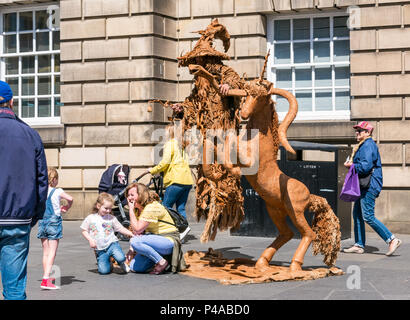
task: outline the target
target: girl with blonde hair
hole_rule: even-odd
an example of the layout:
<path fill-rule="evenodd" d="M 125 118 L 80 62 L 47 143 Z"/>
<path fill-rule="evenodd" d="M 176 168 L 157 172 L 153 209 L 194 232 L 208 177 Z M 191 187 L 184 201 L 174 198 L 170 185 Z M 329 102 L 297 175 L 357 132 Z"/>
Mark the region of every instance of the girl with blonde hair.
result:
<path fill-rule="evenodd" d="M 94 205 L 92 214 L 88 215 L 81 225 L 82 234 L 89 242 L 90 247 L 94 249 L 97 258 L 98 270 L 99 274 L 110 274 L 112 267 L 110 261 L 111 256 L 115 259 L 123 271 L 126 273 L 130 270 L 126 264 L 125 265 L 126 258 L 118 242 L 118 238 L 115 236 L 115 232 L 119 232 L 127 236 L 131 237 L 133 236 L 132 232 L 127 229 L 111 214 L 114 203 L 114 198 L 108 193 L 102 192 L 99 195 Z"/>
<path fill-rule="evenodd" d="M 54 168 L 48 168 L 48 182 L 49 186 L 48 191 L 48 197 L 46 203 L 46 209 L 42 220 L 39 222 L 37 238 L 41 240 L 43 251 L 43 270 L 44 268 L 43 278 L 40 286 L 42 289 L 51 290 L 60 289 L 53 282 L 54 279 L 49 277 L 55 259 L 59 241 L 62 237 L 62 220 L 61 213 L 66 213 L 71 207 L 74 199 L 61 188 L 55 188 L 58 184 L 58 171 Z M 67 203 L 61 206 L 61 200 L 63 200 Z"/>

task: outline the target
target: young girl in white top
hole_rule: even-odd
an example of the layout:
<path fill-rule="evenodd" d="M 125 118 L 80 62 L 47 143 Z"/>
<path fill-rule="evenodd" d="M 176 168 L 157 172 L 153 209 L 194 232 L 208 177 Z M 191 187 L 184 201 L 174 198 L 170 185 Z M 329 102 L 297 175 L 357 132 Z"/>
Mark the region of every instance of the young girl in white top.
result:
<path fill-rule="evenodd" d="M 121 225 L 117 218 L 110 214 L 114 203 L 114 199 L 110 194 L 103 192 L 98 197 L 93 210 L 93 214 L 88 215 L 81 225 L 82 234 L 89 242 L 90 247 L 94 249 L 96 254 L 98 266 L 98 270 L 100 274 L 109 274 L 111 271 L 110 257 L 114 258 L 125 273 L 129 272 L 129 267 L 125 263 L 126 258 L 118 242 L 118 239 L 113 232 L 119 232 L 127 236 L 132 237 L 134 236 L 132 232 Z"/>
<path fill-rule="evenodd" d="M 55 259 L 59 241 L 62 237 L 62 220 L 61 213 L 66 213 L 71 207 L 74 199 L 60 188 L 55 188 L 58 184 L 58 171 L 54 168 L 48 168 L 48 179 L 49 185 L 48 192 L 48 196 L 46 204 L 46 210 L 42 220 L 39 222 L 37 238 L 41 239 L 43 251 L 43 268 L 44 270 L 43 279 L 40 285 L 42 289 L 49 289 L 47 290 L 60 289 L 52 282 L 56 279 L 49 277 Z M 61 205 L 61 200 L 64 199 L 66 203 L 65 205 Z"/>

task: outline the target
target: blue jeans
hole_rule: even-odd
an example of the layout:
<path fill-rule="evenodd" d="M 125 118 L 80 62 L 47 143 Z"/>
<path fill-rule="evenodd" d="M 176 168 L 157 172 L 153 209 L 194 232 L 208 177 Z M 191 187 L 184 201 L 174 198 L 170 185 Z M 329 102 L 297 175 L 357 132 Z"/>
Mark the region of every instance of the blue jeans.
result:
<path fill-rule="evenodd" d="M 187 201 L 190 189 L 192 188 L 192 185 L 172 184 L 166 188 L 163 201 L 163 205 L 167 207 L 172 209 L 175 204 L 176 206 L 176 210 L 186 218 L 186 213 L 185 208 Z"/>
<path fill-rule="evenodd" d="M 110 257 L 112 257 L 116 260 L 118 264 L 125 262 L 126 258 L 117 240 L 116 242 L 111 243 L 109 247 L 103 250 L 96 250 L 97 259 L 98 267 L 98 272 L 101 274 L 108 274 L 111 272 Z"/>
<path fill-rule="evenodd" d="M 146 271 L 164 258 L 160 255 L 168 255 L 172 253 L 174 245 L 173 241 L 160 235 L 149 234 L 147 235 L 135 236 L 130 240 L 130 244 L 137 254 L 131 262 L 130 265 L 131 270 L 138 272 L 146 272 Z"/>
<path fill-rule="evenodd" d="M 376 218 L 374 212 L 376 196 L 372 193 L 368 191 L 362 191 L 360 199 L 356 200 L 354 204 L 353 213 L 354 227 L 355 245 L 364 248 L 366 240 L 365 235 L 365 227 L 364 222 L 371 226 L 376 233 L 388 244 L 392 240 L 396 237 L 386 228 L 386 227 L 383 223 Z"/>
<path fill-rule="evenodd" d="M 29 249 L 29 245 L 31 226 L 29 225 L 16 225 L 12 226 L 0 226 L 0 265 L 3 290 L 3 295 L 5 300 L 26 300 L 26 295 L 27 265 L 27 260 Z"/>

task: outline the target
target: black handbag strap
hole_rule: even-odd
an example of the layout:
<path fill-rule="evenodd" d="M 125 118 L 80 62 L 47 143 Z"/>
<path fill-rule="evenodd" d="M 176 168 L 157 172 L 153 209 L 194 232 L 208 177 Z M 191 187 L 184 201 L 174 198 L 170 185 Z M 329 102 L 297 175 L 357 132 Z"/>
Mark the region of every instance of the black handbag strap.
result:
<path fill-rule="evenodd" d="M 174 223 L 172 223 L 162 220 L 159 219 L 158 221 L 161 222 L 171 225 L 177 227 Z"/>

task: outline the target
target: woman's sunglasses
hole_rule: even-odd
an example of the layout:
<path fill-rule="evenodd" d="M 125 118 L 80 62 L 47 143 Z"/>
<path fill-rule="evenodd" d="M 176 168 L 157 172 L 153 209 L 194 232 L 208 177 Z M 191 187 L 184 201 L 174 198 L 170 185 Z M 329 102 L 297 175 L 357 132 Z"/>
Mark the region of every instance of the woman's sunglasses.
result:
<path fill-rule="evenodd" d="M 368 130 L 362 129 L 356 129 L 355 131 L 356 133 L 360 133 L 364 131 L 368 132 L 366 131 Z"/>

